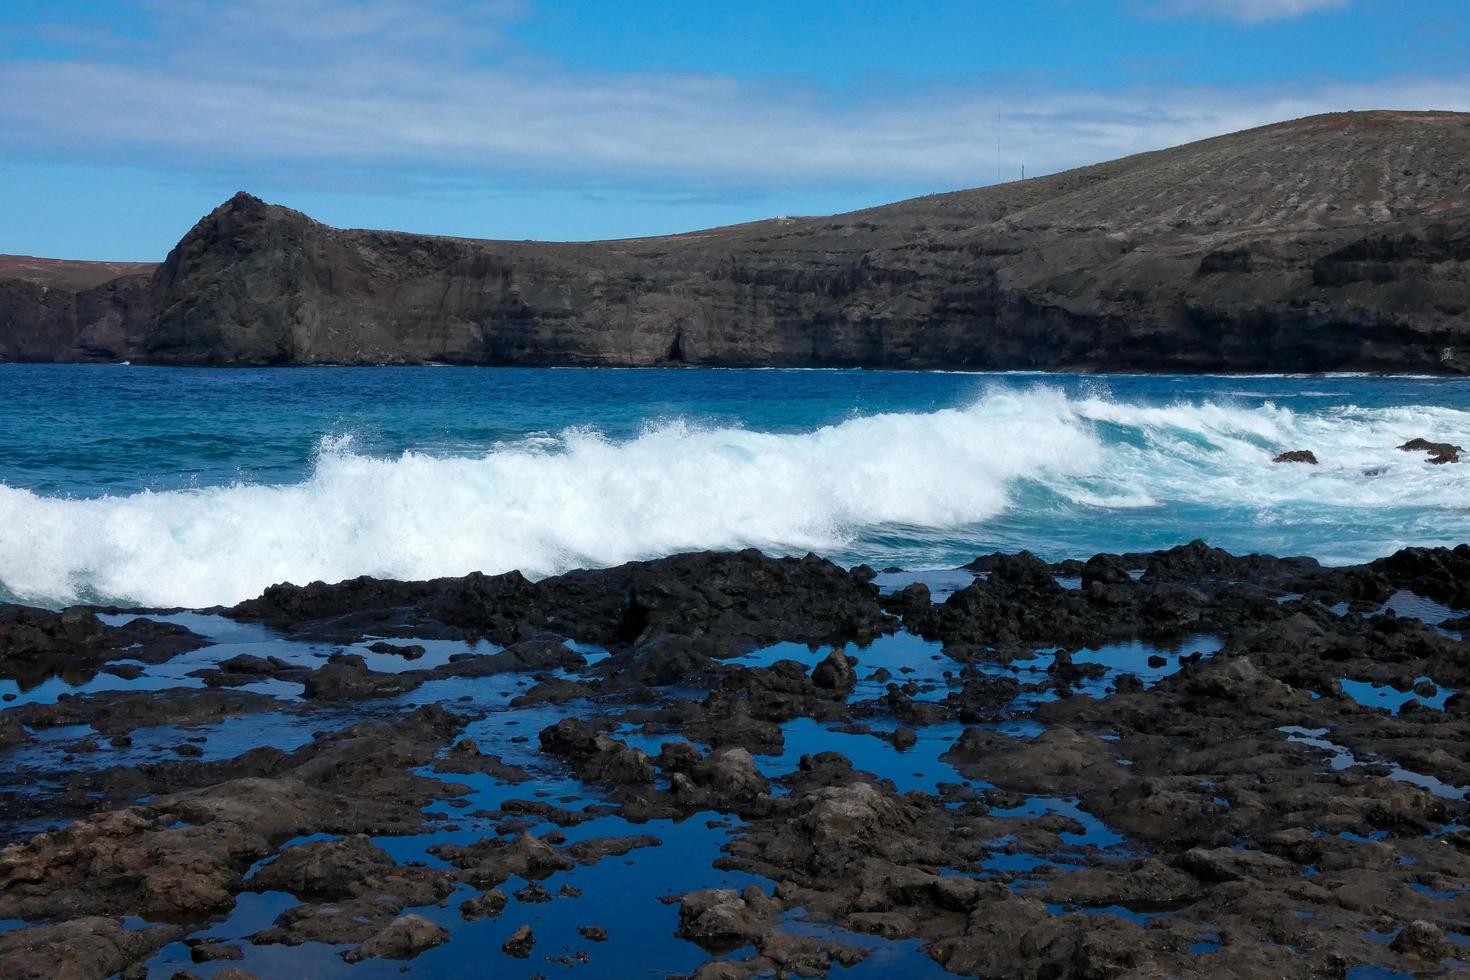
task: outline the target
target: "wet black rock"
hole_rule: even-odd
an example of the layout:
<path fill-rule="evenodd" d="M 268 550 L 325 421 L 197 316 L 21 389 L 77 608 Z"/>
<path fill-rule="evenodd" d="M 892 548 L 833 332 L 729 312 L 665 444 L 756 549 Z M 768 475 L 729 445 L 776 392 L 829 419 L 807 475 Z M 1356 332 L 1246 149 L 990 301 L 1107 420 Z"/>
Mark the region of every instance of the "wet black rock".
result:
<path fill-rule="evenodd" d="M 207 939 L 189 940 L 190 958 L 196 963 L 224 961 L 241 961 L 244 957 L 243 949 L 238 945 L 221 943 Z"/>
<path fill-rule="evenodd" d="M 411 691 L 423 683 L 424 677 L 415 673 L 388 673 L 370 670 L 362 658 L 354 655 L 338 656 L 333 661 L 308 674 L 304 681 L 304 696 L 310 699 L 348 701 L 397 696 Z"/>
<path fill-rule="evenodd" d="M 416 914 L 409 914 L 398 917 L 370 939 L 354 948 L 343 953 L 343 958 L 351 964 L 370 958 L 405 960 L 413 958 L 428 949 L 441 945 L 449 940 L 450 934 L 448 930 Z"/>
<path fill-rule="evenodd" d="M 463 901 L 459 907 L 462 917 L 468 921 L 474 921 L 490 917 L 498 916 L 504 909 L 508 901 L 507 895 L 499 889 L 491 889 L 482 895 Z"/>
<path fill-rule="evenodd" d="M 426 648 L 420 644 L 395 644 L 379 641 L 370 644 L 368 648 L 371 652 L 399 656 L 407 660 L 418 660 L 426 653 Z"/>
<path fill-rule="evenodd" d="M 508 955 L 518 958 L 528 958 L 536 942 L 532 929 L 525 924 L 516 929 L 502 945 L 502 951 Z"/>
<path fill-rule="evenodd" d="M 952 971 L 990 976 L 1339 976 L 1356 964 L 1415 975 L 1436 970 L 1463 927 L 1463 882 L 1470 878 L 1470 759 L 1470 658 L 1454 633 L 1382 606 L 1398 590 L 1470 610 L 1470 547 L 1406 549 L 1368 565 L 1327 569 L 1308 559 L 1236 556 L 1194 541 L 1173 549 L 1050 563 L 1028 554 L 979 558 L 975 581 L 939 606 L 915 589 L 900 603 L 881 601 L 868 578 L 819 561 L 700 555 L 532 583 L 512 576 L 272 590 L 279 623 L 305 638 L 498 636 L 504 651 L 465 654 L 440 667 L 378 673 L 347 653 L 312 671 L 263 654 L 237 654 L 198 674 L 210 687 L 89 693 L 0 709 L 0 734 L 17 773 L 0 791 L 0 817 L 16 842 L 0 852 L 0 920 L 48 921 L 0 934 L 0 972 L 27 976 L 75 946 L 79 976 L 140 976 L 157 947 L 183 937 L 196 957 L 232 956 L 221 922 L 247 890 L 292 894 L 298 901 L 248 938 L 288 964 L 299 944 L 329 943 L 353 958 L 410 956 L 447 939 L 422 911 L 455 900 L 465 922 L 504 914 L 510 892 L 570 925 L 594 919 L 589 867 L 605 860 L 635 895 L 643 874 L 687 853 L 641 855 L 709 828 L 708 887 L 730 874 L 758 876 L 768 888 L 701 887 L 677 900 L 680 934 L 726 957 L 698 967 L 697 977 L 818 975 L 866 956 L 851 933 L 896 971 L 925 954 Z M 262 733 L 277 724 L 315 729 L 306 744 L 219 757 L 240 730 Z M 317 696 L 301 699 L 229 690 L 230 685 L 296 677 Z M 1416 696 L 1396 712 L 1357 703 L 1348 680 Z M 792 640 L 783 659 L 758 667 L 730 656 L 766 641 Z M 916 658 L 917 639 L 863 644 L 897 625 L 893 612 L 936 642 Z M 397 862 L 375 839 L 425 840 L 429 860 Z M 816 727 L 852 750 L 783 754 Z M 180 925 L 150 936 L 113 927 L 112 914 Z M 612 651 L 592 664 L 562 640 L 568 631 Z M 635 824 L 608 837 L 586 834 L 603 818 Z M 548 961 L 575 967 L 589 954 L 560 947 Z M 529 925 L 506 950 L 532 955 Z M 436 690 L 449 706 L 411 703 Z M 208 757 L 176 758 L 173 745 Z"/>
<path fill-rule="evenodd" d="M 119 919 L 94 916 L 83 916 L 58 923 L 23 926 L 0 933 L 0 975 L 17 980 L 86 980 L 110 976 L 141 960 L 176 937 L 180 930 L 161 926 L 132 929 L 125 927 Z"/>
<path fill-rule="evenodd" d="M 1396 448 L 1407 452 L 1422 451 L 1427 454 L 1428 462 L 1432 464 L 1442 464 L 1459 462 L 1460 453 L 1464 451 L 1462 447 L 1457 446 L 1444 442 L 1435 442 L 1420 438 L 1414 438 Z"/>
<path fill-rule="evenodd" d="M 279 585 L 229 611 L 235 618 L 260 620 L 294 632 L 342 641 L 355 640 L 370 629 L 381 632 L 396 623 L 420 633 L 437 628 L 507 644 L 552 632 L 618 650 L 637 647 L 655 637 L 685 637 L 693 651 L 708 656 L 732 656 L 781 639 L 818 643 L 870 638 L 885 630 L 876 588 L 833 563 L 816 557 L 773 559 L 751 550 L 736 553 L 698 553 L 592 571 L 578 571 L 533 584 L 517 573 L 406 583 L 360 578 L 337 584 Z"/>
<path fill-rule="evenodd" d="M 712 889 L 685 894 L 680 898 L 679 919 L 679 934 L 713 951 L 727 951 L 735 949 L 770 929 L 783 904 L 770 898 L 757 886 L 748 886 L 743 892 L 727 889 Z"/>
<path fill-rule="evenodd" d="M 653 763 L 645 753 L 597 731 L 590 724 L 574 719 L 565 719 L 539 732 L 539 738 L 543 750 L 569 761 L 583 778 L 595 782 L 624 783 L 652 783 L 655 773 Z"/>
<path fill-rule="evenodd" d="M 523 832 L 510 841 L 497 838 L 486 838 L 468 846 L 448 845 L 434 845 L 429 852 L 447 861 L 459 870 L 461 879 L 480 888 L 491 889 L 516 876 L 531 880 L 542 880 L 554 873 L 572 869 L 577 862 L 543 839 Z"/>
<path fill-rule="evenodd" d="M 105 626 L 92 611 L 78 607 L 57 611 L 0 603 L 0 679 L 15 680 L 24 691 L 55 675 L 72 684 L 83 683 L 114 659 L 154 664 L 162 663 L 181 653 L 204 646 L 209 641 L 180 626 L 136 618 L 120 626 Z"/>
<path fill-rule="evenodd" d="M 1405 548 L 1389 556 L 1370 563 L 1366 568 L 1383 576 L 1394 586 L 1462 610 L 1470 606 L 1470 545 L 1460 544 L 1453 548 Z"/>
<path fill-rule="evenodd" d="M 841 648 L 834 650 L 811 671 L 812 682 L 816 687 L 832 691 L 849 691 L 855 686 L 857 679 L 855 668 L 858 659 L 846 655 Z"/>
<path fill-rule="evenodd" d="M 1391 946 L 1395 951 L 1415 957 L 1428 964 L 1437 964 L 1451 951 L 1443 930 L 1432 923 L 1421 920 L 1415 920 L 1404 927 L 1392 940 Z"/>
<path fill-rule="evenodd" d="M 727 747 L 713 750 L 709 755 L 692 766 L 687 777 L 693 785 L 707 792 L 696 796 L 700 805 L 707 805 L 712 801 L 718 801 L 723 809 L 737 808 L 738 803 L 753 801 L 770 792 L 770 782 L 760 771 L 754 758 L 748 750 L 742 747 Z M 672 788 L 677 793 L 689 794 L 677 781 Z"/>
<path fill-rule="evenodd" d="M 895 592 L 881 598 L 880 603 L 885 610 L 901 618 L 905 618 L 927 612 L 932 604 L 930 589 L 924 583 L 914 582 Z"/>
<path fill-rule="evenodd" d="M 372 882 L 395 872 L 398 866 L 389 855 L 364 835 L 353 835 L 341 840 L 300 844 L 290 848 L 255 872 L 248 882 L 255 890 L 288 892 L 300 898 L 322 900 L 345 899 L 373 886 Z"/>
<path fill-rule="evenodd" d="M 1311 450 L 1293 450 L 1280 453 L 1272 459 L 1273 463 L 1303 463 L 1313 465 L 1318 465 L 1318 459 Z"/>

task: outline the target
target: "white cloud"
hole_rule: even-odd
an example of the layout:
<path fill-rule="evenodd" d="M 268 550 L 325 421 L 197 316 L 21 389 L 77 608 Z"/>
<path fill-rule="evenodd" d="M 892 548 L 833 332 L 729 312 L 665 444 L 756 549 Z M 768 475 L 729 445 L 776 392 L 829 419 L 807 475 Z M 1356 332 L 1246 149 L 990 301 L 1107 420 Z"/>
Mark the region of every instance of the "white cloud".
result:
<path fill-rule="evenodd" d="M 1291 19 L 1318 12 L 1348 7 L 1352 0 L 1165 0 L 1153 8 L 1155 13 L 1167 16 L 1206 16 L 1232 20 L 1248 24 Z"/>
<path fill-rule="evenodd" d="M 749 83 L 715 75 L 587 74 L 524 58 L 501 42 L 500 28 L 520 11 L 511 3 L 482 4 L 471 19 L 440 14 L 420 17 L 406 0 L 287 2 L 283 0 L 239 0 L 224 20 L 190 0 L 156 0 L 165 12 L 156 37 L 125 54 L 89 47 L 64 60 L 0 63 L 0 131 L 16 151 L 58 158 L 212 170 L 264 168 L 527 181 L 545 185 L 614 184 L 669 191 L 827 184 L 962 187 L 994 180 L 999 139 L 1004 175 L 1043 173 L 1316 112 L 1374 107 L 1470 109 L 1470 78 L 1263 89 L 1181 88 L 1103 92 L 940 86 L 865 99 L 816 87 Z"/>

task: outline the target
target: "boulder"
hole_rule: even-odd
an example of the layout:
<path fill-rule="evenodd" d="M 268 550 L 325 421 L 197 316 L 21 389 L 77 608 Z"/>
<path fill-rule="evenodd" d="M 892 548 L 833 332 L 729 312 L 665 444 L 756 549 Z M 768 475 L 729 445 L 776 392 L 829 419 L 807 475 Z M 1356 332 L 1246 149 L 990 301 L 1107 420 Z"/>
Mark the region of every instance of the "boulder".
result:
<path fill-rule="evenodd" d="M 343 959 L 351 964 L 369 958 L 403 960 L 412 959 L 424 951 L 447 942 L 451 936 L 448 930 L 417 914 L 406 914 L 394 919 L 385 928 L 370 939 L 356 947 L 343 953 Z"/>
<path fill-rule="evenodd" d="M 1402 452 L 1422 451 L 1427 453 L 1429 463 L 1434 464 L 1442 464 L 1459 462 L 1459 454 L 1464 451 L 1461 447 L 1444 442 L 1436 442 L 1420 438 L 1415 438 L 1397 447 Z"/>

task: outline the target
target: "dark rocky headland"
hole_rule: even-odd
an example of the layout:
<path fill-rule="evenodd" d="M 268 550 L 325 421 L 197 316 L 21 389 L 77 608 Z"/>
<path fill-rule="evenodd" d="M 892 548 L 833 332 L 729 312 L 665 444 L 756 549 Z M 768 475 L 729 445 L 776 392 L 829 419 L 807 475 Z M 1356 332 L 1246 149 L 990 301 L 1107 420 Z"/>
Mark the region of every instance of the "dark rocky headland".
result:
<path fill-rule="evenodd" d="M 332 228 L 241 193 L 198 222 L 160 266 L 131 267 L 0 257 L 0 361 L 118 361 L 181 365 L 385 364 L 858 366 L 920 368 L 1194 371 L 1365 371 L 1465 374 L 1470 363 L 1470 114 L 1375 111 L 1309 117 L 1041 178 L 922 198 L 832 217 L 783 218 L 675 236 L 573 244 L 484 241 Z"/>
<path fill-rule="evenodd" d="M 1407 549 L 1367 565 L 1329 569 L 1307 558 L 1236 557 L 1198 542 L 1165 551 L 1046 564 L 1030 554 L 986 556 L 927 585 L 901 573 L 748 552 L 685 555 L 531 582 L 519 575 L 274 586 L 254 601 L 197 615 L 0 607 L 0 755 L 9 774 L 0 793 L 0 975 L 12 977 L 328 975 L 395 960 L 424 975 L 573 975 L 920 976 L 924 968 L 991 978 L 1447 976 L 1470 962 L 1470 647 L 1470 546 Z"/>

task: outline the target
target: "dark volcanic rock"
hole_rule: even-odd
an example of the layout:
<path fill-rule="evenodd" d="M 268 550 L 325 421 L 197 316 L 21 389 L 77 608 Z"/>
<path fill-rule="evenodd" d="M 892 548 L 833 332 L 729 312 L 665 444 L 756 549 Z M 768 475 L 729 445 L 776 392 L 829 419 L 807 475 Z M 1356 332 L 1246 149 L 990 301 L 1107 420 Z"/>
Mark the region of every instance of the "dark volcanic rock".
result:
<path fill-rule="evenodd" d="M 522 925 L 502 944 L 502 951 L 511 956 L 518 958 L 528 958 L 535 944 L 535 938 L 530 926 Z"/>
<path fill-rule="evenodd" d="M 565 719 L 539 732 L 539 740 L 544 752 L 566 759 L 583 779 L 595 782 L 652 784 L 655 774 L 653 763 L 645 753 L 597 731 L 591 724 L 575 719 Z"/>
<path fill-rule="evenodd" d="M 93 980 L 116 974 L 171 941 L 177 934 L 177 930 L 165 927 L 153 927 L 137 930 L 127 929 L 118 919 L 88 916 L 54 924 L 27 926 L 0 933 L 0 974 L 12 980 Z"/>
<path fill-rule="evenodd" d="M 389 673 L 370 670 L 361 657 L 347 656 L 325 665 L 308 675 L 304 681 L 304 696 L 311 699 L 342 701 L 395 696 L 412 690 L 424 682 L 425 676 L 417 672 Z"/>
<path fill-rule="evenodd" d="M 61 676 L 72 684 L 83 683 L 112 660 L 127 659 L 152 664 L 161 663 L 181 653 L 204 646 L 207 641 L 181 626 L 137 618 L 117 627 L 104 625 L 91 611 L 78 607 L 57 611 L 0 603 L 0 678 L 15 679 L 24 690 L 52 676 Z"/>
<path fill-rule="evenodd" d="M 506 894 L 499 889 L 492 889 L 481 895 L 464 901 L 459 906 L 462 917 L 468 921 L 474 921 L 499 915 L 503 911 L 508 901 Z"/>
<path fill-rule="evenodd" d="M 748 886 L 742 893 L 732 889 L 711 889 L 685 894 L 680 898 L 679 921 L 679 934 L 711 949 L 729 951 L 769 930 L 781 908 L 781 903 L 770 899 L 758 886 Z"/>
<path fill-rule="evenodd" d="M 368 879 L 380 878 L 395 871 L 397 866 L 389 855 L 363 835 L 356 835 L 339 841 L 306 843 L 290 848 L 255 873 L 248 883 L 259 891 L 285 891 L 302 898 L 336 899 L 349 897 L 364 887 Z"/>
<path fill-rule="evenodd" d="M 0 264 L 0 360 L 132 359 L 174 364 L 424 363 L 654 365 L 882 365 L 916 367 L 1290 371 L 1346 369 L 1466 373 L 1470 206 L 1465 195 L 1470 136 L 1464 113 L 1375 111 L 1314 116 L 1035 179 L 926 197 L 832 217 L 780 218 L 677 236 L 582 243 L 485 241 L 333 228 L 241 192 L 198 222 L 148 279 L 145 269 L 39 272 L 10 257 Z"/>
<path fill-rule="evenodd" d="M 643 656 L 615 661 L 620 668 L 654 655 L 674 658 L 672 678 L 681 664 L 703 663 L 710 656 L 728 657 L 780 640 L 827 642 L 872 638 L 887 629 L 875 587 L 835 564 L 815 556 L 772 559 L 753 549 L 730 553 L 702 552 L 596 570 L 576 571 L 533 584 L 517 572 L 408 583 L 359 578 L 336 584 L 278 585 L 228 611 L 234 618 L 258 619 L 281 628 L 342 641 L 397 620 L 404 630 L 436 629 L 467 636 L 483 636 L 510 646 L 503 652 L 445 665 L 431 672 L 373 673 L 350 654 L 316 672 L 325 689 L 348 697 L 371 696 L 372 689 L 415 685 L 427 677 L 472 676 L 485 671 L 581 666 L 583 659 L 558 641 L 546 641 L 548 631 L 615 649 L 633 649 Z M 666 671 L 656 666 L 644 677 L 653 681 Z"/>
<path fill-rule="evenodd" d="M 395 919 L 370 939 L 356 947 L 343 953 L 343 958 L 351 964 L 369 958 L 378 958 L 400 960 L 410 959 L 427 949 L 443 944 L 449 940 L 450 934 L 448 930 L 416 914 L 408 914 Z"/>
<path fill-rule="evenodd" d="M 856 659 L 848 656 L 840 649 L 835 649 L 812 670 L 812 682 L 816 687 L 841 692 L 851 690 L 855 685 L 857 680 L 855 668 Z"/>
<path fill-rule="evenodd" d="M 1422 451 L 1428 454 L 1428 461 L 1432 464 L 1442 464 L 1459 462 L 1462 447 L 1443 442 L 1435 442 L 1420 438 L 1414 438 L 1396 448 L 1405 451 Z"/>
<path fill-rule="evenodd" d="M 146 333 L 152 320 L 153 263 L 84 262 L 0 255 L 0 361 L 113 361 L 136 358 L 142 355 Z"/>
<path fill-rule="evenodd" d="M 15 842 L 0 850 L 0 920 L 46 921 L 0 935 L 0 974 L 140 977 L 155 949 L 179 938 L 202 964 L 235 956 L 310 972 L 304 944 L 328 944 L 354 960 L 411 957 L 443 941 L 540 960 L 530 928 L 543 906 L 564 923 L 597 922 L 610 879 L 620 900 L 677 904 L 658 927 L 725 957 L 698 966 L 695 977 L 820 976 L 871 953 L 880 974 L 908 974 L 921 954 L 960 974 L 1013 977 L 1341 976 L 1356 964 L 1412 976 L 1447 971 L 1470 907 L 1470 697 L 1466 640 L 1383 604 L 1400 590 L 1470 610 L 1470 547 L 1405 549 L 1366 566 L 1324 567 L 1310 559 L 1230 554 L 1197 541 L 1171 549 L 1048 563 L 1028 553 L 977 558 L 975 581 L 938 606 L 917 590 L 887 607 L 934 644 L 865 642 L 892 628 L 866 570 L 754 554 L 691 555 L 532 582 L 519 576 L 279 587 L 237 610 L 312 638 L 492 636 L 505 649 L 387 675 L 341 653 L 315 672 L 266 656 L 236 653 L 205 680 L 311 680 L 309 699 L 202 687 L 81 693 L 0 710 L 0 749 L 17 770 L 0 790 L 0 816 Z M 112 642 L 84 612 L 29 619 L 12 648 L 104 651 Z M 264 744 L 220 759 L 226 733 L 157 732 L 224 721 L 249 733 L 309 723 L 311 740 L 289 750 Z M 245 939 L 221 934 L 223 917 L 250 891 L 296 899 Z M 1417 697 L 1392 712 L 1348 697 L 1352 681 Z M 598 958 L 559 939 L 544 960 L 569 968 Z M 756 667 L 732 654 L 785 639 L 784 658 Z M 570 633 L 611 650 L 591 664 L 560 639 Z M 425 684 L 455 708 L 384 696 Z M 178 928 L 129 930 L 102 916 L 134 916 Z M 395 860 L 397 842 L 420 840 L 430 860 Z M 659 938 L 649 937 L 648 971 L 665 972 Z M 700 874 L 671 896 L 667 868 Z"/>
<path fill-rule="evenodd" d="M 70 698 L 51 704 L 35 703 L 0 710 L 0 732 L 7 721 L 13 721 L 35 728 L 88 724 L 101 734 L 124 736 L 135 728 L 167 724 L 186 726 L 217 721 L 223 718 L 270 710 L 279 706 L 268 696 L 253 692 L 239 692 L 189 688 L 170 688 L 156 691 L 105 691 L 84 699 Z"/>
<path fill-rule="evenodd" d="M 1318 465 L 1318 461 L 1314 453 L 1309 450 L 1294 450 L 1281 453 L 1273 458 L 1274 463 L 1304 463 L 1312 465 Z"/>
<path fill-rule="evenodd" d="M 1367 568 L 1388 580 L 1393 587 L 1407 590 L 1445 604 L 1456 609 L 1470 608 L 1470 545 L 1460 544 L 1453 548 L 1406 548 L 1371 563 Z"/>

